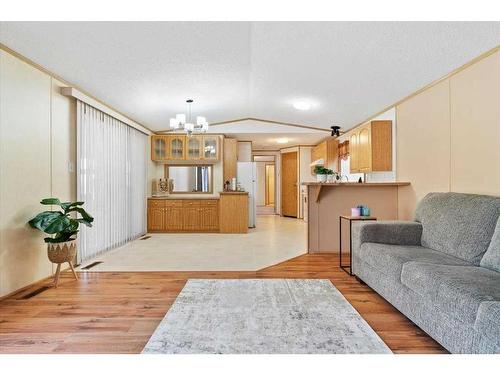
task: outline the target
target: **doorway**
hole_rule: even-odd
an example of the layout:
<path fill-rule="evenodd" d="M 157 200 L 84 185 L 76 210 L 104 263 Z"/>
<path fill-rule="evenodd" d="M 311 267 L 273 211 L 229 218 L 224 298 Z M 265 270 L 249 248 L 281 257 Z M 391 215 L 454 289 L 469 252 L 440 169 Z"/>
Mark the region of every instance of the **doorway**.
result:
<path fill-rule="evenodd" d="M 298 169 L 297 165 L 298 159 L 298 151 L 288 152 L 281 154 L 281 211 L 283 216 L 293 217 L 298 218 L 298 198 L 297 193 Z"/>
<path fill-rule="evenodd" d="M 256 165 L 256 195 L 257 215 L 275 215 L 277 210 L 276 204 L 279 200 L 277 197 L 278 192 L 276 190 L 277 186 L 276 181 L 276 174 L 277 172 L 275 162 L 275 155 L 254 155 L 253 160 Z"/>

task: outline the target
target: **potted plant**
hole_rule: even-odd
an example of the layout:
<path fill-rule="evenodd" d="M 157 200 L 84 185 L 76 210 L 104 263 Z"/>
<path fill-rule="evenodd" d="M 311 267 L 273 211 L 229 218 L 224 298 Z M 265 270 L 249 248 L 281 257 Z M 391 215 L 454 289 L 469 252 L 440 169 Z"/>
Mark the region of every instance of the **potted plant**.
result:
<path fill-rule="evenodd" d="M 318 165 L 314 167 L 314 173 L 316 174 L 317 182 L 326 182 L 327 180 L 327 173 L 328 169 L 322 166 Z"/>
<path fill-rule="evenodd" d="M 330 169 L 327 169 L 327 182 L 331 183 L 335 183 L 339 181 L 340 179 L 340 175 L 339 173 L 334 171 Z"/>
<path fill-rule="evenodd" d="M 30 226 L 50 235 L 43 240 L 48 244 L 48 257 L 51 262 L 57 264 L 57 268 L 53 284 L 57 287 L 60 270 L 62 263 L 68 262 L 75 278 L 78 279 L 73 267 L 72 262 L 76 255 L 76 237 L 80 223 L 81 223 L 91 228 L 94 219 L 81 207 L 85 202 L 63 202 L 62 204 L 58 198 L 47 198 L 39 202 L 43 205 L 48 205 L 59 206 L 60 210 L 43 211 L 28 222 Z M 70 216 L 74 212 L 80 214 L 81 218 L 74 218 Z"/>

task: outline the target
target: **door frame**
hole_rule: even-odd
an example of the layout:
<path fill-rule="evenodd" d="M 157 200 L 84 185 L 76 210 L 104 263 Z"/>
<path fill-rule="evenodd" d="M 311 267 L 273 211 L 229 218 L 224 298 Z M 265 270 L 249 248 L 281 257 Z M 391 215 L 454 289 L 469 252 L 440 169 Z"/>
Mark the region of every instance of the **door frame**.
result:
<path fill-rule="evenodd" d="M 277 215 L 278 213 L 278 207 L 276 203 L 278 193 L 282 193 L 278 191 L 278 184 L 276 183 L 278 179 L 277 166 L 276 168 L 277 160 L 277 155 L 273 154 L 260 154 L 260 153 L 256 155 L 252 154 L 252 162 L 272 163 L 274 166 L 274 179 L 275 183 L 274 190 L 274 196 L 275 200 L 274 207 L 274 214 Z M 255 160 L 255 157 L 260 157 L 262 156 L 269 157 L 273 157 L 273 161 L 263 161 Z M 265 201 L 267 201 L 267 191 L 265 192 L 266 196 Z M 280 197 L 280 201 L 281 203 L 281 199 Z M 281 163 L 281 158 L 280 161 Z"/>

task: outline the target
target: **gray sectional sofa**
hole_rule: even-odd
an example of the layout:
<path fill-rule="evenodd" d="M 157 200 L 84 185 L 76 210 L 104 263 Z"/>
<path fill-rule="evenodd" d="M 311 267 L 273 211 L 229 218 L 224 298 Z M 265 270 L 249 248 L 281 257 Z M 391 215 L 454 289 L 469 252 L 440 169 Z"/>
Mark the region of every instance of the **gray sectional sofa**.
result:
<path fill-rule="evenodd" d="M 500 353 L 500 197 L 453 193 L 430 193 L 421 201 L 416 210 L 414 222 L 359 222 L 353 225 L 353 273 L 382 296 L 448 350 L 453 353 Z"/>

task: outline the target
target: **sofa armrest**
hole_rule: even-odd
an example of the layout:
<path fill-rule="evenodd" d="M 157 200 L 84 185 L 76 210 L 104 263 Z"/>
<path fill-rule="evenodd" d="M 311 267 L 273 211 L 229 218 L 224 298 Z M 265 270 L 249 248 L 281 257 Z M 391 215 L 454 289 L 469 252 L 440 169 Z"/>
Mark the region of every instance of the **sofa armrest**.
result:
<path fill-rule="evenodd" d="M 422 227 L 421 223 L 406 221 L 373 221 L 367 222 L 356 221 L 352 227 L 352 236 L 353 250 L 359 248 L 363 243 L 368 242 L 401 245 L 412 245 L 417 246 L 421 245 Z"/>

